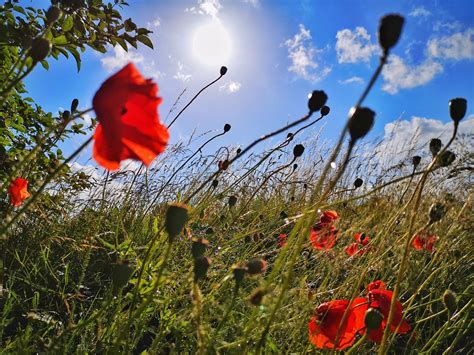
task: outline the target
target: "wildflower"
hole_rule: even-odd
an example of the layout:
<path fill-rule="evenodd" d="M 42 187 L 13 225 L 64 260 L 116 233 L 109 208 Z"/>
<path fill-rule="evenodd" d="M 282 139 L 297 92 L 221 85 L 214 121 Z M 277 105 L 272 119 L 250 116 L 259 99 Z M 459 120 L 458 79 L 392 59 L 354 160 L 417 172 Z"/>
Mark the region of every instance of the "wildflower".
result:
<path fill-rule="evenodd" d="M 15 207 L 17 207 L 21 205 L 25 199 L 31 196 L 29 192 L 27 190 L 28 185 L 28 181 L 23 178 L 19 177 L 14 180 L 11 183 L 8 189 L 8 191 L 10 199 L 10 203 Z"/>
<path fill-rule="evenodd" d="M 326 211 L 325 210 L 320 218 L 320 222 L 323 224 L 333 223 L 333 222 L 339 218 L 339 217 L 336 211 L 330 210 Z"/>
<path fill-rule="evenodd" d="M 346 247 L 344 250 L 349 256 L 360 255 L 364 254 L 366 250 L 366 249 L 363 248 L 369 243 L 369 238 L 364 234 L 366 233 L 355 233 L 354 237 L 355 243 L 353 243 Z"/>
<path fill-rule="evenodd" d="M 335 244 L 336 240 L 338 236 L 338 232 L 333 225 L 325 225 L 322 223 L 317 223 L 312 227 L 310 234 L 310 238 L 313 248 L 320 250 L 328 250 L 332 248 Z"/>
<path fill-rule="evenodd" d="M 109 170 L 118 170 L 121 160 L 130 159 L 139 160 L 148 166 L 156 156 L 164 151 L 168 141 L 169 135 L 166 127 L 160 123 L 157 108 L 162 100 L 157 95 L 159 87 L 149 79 L 144 79 L 133 64 L 129 64 L 105 81 L 95 95 L 93 100 L 93 104 L 99 123 L 94 133 L 94 139 L 93 156 L 100 165 Z"/>
<path fill-rule="evenodd" d="M 344 249 L 345 252 L 350 256 L 354 256 L 355 254 L 359 254 L 359 252 L 360 252 L 358 243 L 353 243 L 351 244 L 345 248 Z"/>
<path fill-rule="evenodd" d="M 434 252 L 434 245 L 438 238 L 434 235 L 430 235 L 424 236 L 420 235 L 416 235 L 412 242 L 412 245 L 415 250 L 422 250 L 424 249 L 430 252 Z"/>
<path fill-rule="evenodd" d="M 366 286 L 366 291 L 367 293 L 373 290 L 380 289 L 386 289 L 386 285 L 383 281 L 379 280 L 377 280 L 370 283 Z"/>
<path fill-rule="evenodd" d="M 287 234 L 280 234 L 278 237 L 278 246 L 280 247 L 284 247 L 286 244 Z"/>
<path fill-rule="evenodd" d="M 318 306 L 315 311 L 313 316 L 308 324 L 309 338 L 312 344 L 319 348 L 324 348 L 341 350 L 351 346 L 354 342 L 356 334 L 364 328 L 364 318 L 366 307 L 362 306 L 368 302 L 365 298 L 357 298 L 351 302 L 348 300 L 335 300 L 324 303 Z M 348 307 L 351 307 L 343 323 L 342 321 L 345 313 Z M 336 345 L 336 339 L 339 331 L 339 338 Z"/>

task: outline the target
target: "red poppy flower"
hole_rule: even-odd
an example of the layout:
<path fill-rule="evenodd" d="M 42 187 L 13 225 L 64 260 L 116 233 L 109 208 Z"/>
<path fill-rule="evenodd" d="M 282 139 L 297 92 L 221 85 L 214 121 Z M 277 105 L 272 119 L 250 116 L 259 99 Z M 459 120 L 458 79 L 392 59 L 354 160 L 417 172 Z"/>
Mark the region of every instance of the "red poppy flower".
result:
<path fill-rule="evenodd" d="M 95 95 L 93 101 L 93 106 L 99 122 L 94 134 L 94 140 L 93 155 L 98 164 L 109 170 L 117 170 L 120 166 L 120 162 L 126 159 L 132 159 L 141 161 L 146 165 L 150 164 L 157 155 L 164 151 L 168 141 L 169 136 L 167 128 L 160 123 L 157 108 L 162 100 L 158 96 L 158 86 L 149 79 L 145 79 L 131 62 L 114 75 L 105 81 Z"/>
<path fill-rule="evenodd" d="M 434 252 L 434 245 L 438 238 L 434 235 L 430 235 L 424 236 L 420 235 L 416 235 L 412 242 L 412 245 L 415 250 L 422 250 L 424 249 L 430 252 Z"/>
<path fill-rule="evenodd" d="M 311 242 L 314 248 L 320 250 L 327 250 L 332 248 L 335 244 L 338 235 L 338 231 L 331 225 L 325 225 L 321 223 L 316 223 L 311 230 L 310 237 Z"/>
<path fill-rule="evenodd" d="M 380 289 L 373 289 L 368 293 L 369 307 L 378 309 L 384 317 L 379 328 L 373 329 L 369 331 L 369 339 L 375 342 L 379 343 L 381 342 L 384 330 L 387 324 L 387 320 L 390 309 L 390 305 L 393 295 L 392 291 Z M 389 331 L 401 334 L 407 334 L 411 329 L 410 325 L 404 320 L 402 312 L 403 310 L 402 304 L 397 299 L 395 306 L 395 313 Z"/>
<path fill-rule="evenodd" d="M 10 203 L 15 207 L 17 207 L 21 205 L 25 199 L 31 196 L 29 192 L 27 191 L 28 181 L 23 178 L 19 177 L 14 180 L 11 183 L 8 189 L 8 191 L 10 199 Z"/>
<path fill-rule="evenodd" d="M 324 348 L 341 350 L 351 346 L 354 342 L 356 334 L 364 327 L 364 318 L 366 307 L 360 306 L 368 301 L 364 298 L 356 298 L 352 303 L 348 300 L 336 300 L 324 303 L 318 306 L 315 311 L 313 316 L 308 324 L 309 338 L 312 344 L 319 348 Z M 344 322 L 342 322 L 343 317 L 346 310 L 350 305 L 350 310 Z M 339 331 L 339 338 L 336 345 L 336 339 Z"/>
<path fill-rule="evenodd" d="M 286 244 L 287 234 L 280 234 L 278 237 L 278 243 L 279 247 L 284 247 Z"/>
<path fill-rule="evenodd" d="M 357 243 L 352 243 L 343 250 L 350 256 L 353 256 L 363 250 L 359 250 L 359 244 Z"/>
<path fill-rule="evenodd" d="M 320 223 L 325 224 L 330 224 L 334 222 L 334 221 L 338 219 L 338 215 L 336 211 L 329 210 L 323 212 L 321 217 L 320 218 Z"/>
<path fill-rule="evenodd" d="M 367 293 L 373 290 L 380 289 L 386 289 L 386 285 L 383 281 L 379 280 L 377 280 L 370 283 L 366 286 L 366 291 Z"/>
<path fill-rule="evenodd" d="M 365 253 L 367 248 L 363 248 L 369 243 L 369 238 L 364 234 L 366 233 L 355 233 L 354 238 L 356 242 L 351 244 L 344 249 L 345 252 L 350 256 L 359 255 L 359 256 Z"/>
<path fill-rule="evenodd" d="M 365 233 L 355 233 L 354 238 L 356 242 L 361 244 L 362 246 L 366 246 L 369 242 L 369 237 L 367 237 Z"/>

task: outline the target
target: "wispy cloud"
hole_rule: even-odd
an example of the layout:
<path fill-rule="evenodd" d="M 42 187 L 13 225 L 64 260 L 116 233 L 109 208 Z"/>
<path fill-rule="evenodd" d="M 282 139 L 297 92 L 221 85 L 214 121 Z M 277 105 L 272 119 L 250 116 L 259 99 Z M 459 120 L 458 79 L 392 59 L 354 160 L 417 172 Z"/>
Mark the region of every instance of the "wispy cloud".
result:
<path fill-rule="evenodd" d="M 288 57 L 291 61 L 291 64 L 288 70 L 296 75 L 296 76 L 312 82 L 317 82 L 322 80 L 331 72 L 331 68 L 327 66 L 319 70 L 319 64 L 315 61 L 315 57 L 323 51 L 314 47 L 311 40 L 312 38 L 310 31 L 306 29 L 304 25 L 300 23 L 299 28 L 299 32 L 292 38 L 286 40 L 284 44 L 287 48 L 288 52 Z"/>
<path fill-rule="evenodd" d="M 242 0 L 246 3 L 248 3 L 255 7 L 258 7 L 260 4 L 260 0 Z"/>
<path fill-rule="evenodd" d="M 226 83 L 219 88 L 220 91 L 224 91 L 230 94 L 238 92 L 241 88 L 242 84 L 239 82 L 234 81 L 230 81 Z"/>
<path fill-rule="evenodd" d="M 177 72 L 173 77 L 173 78 L 182 82 L 185 83 L 189 82 L 192 78 L 192 75 L 190 74 L 185 74 L 183 71 L 184 67 L 182 63 L 178 61 L 178 68 Z"/>
<path fill-rule="evenodd" d="M 357 27 L 353 32 L 349 29 L 344 29 L 336 33 L 336 50 L 339 63 L 347 63 L 368 62 L 372 56 L 378 53 L 379 49 L 378 45 L 372 43 L 370 35 L 364 27 Z"/>
<path fill-rule="evenodd" d="M 365 82 L 363 78 L 356 76 L 349 78 L 345 80 L 339 80 L 339 83 L 344 84 L 353 84 L 351 83 L 359 84 L 363 84 Z"/>
<path fill-rule="evenodd" d="M 429 41 L 427 46 L 429 55 L 433 57 L 451 60 L 474 60 L 474 28 L 470 28 L 463 32 L 458 32 L 451 35 L 432 39 Z"/>
<path fill-rule="evenodd" d="M 222 8 L 222 6 L 220 2 L 220 0 L 198 0 L 197 5 L 189 8 L 186 8 L 185 11 L 199 14 L 204 15 L 208 15 L 215 19 Z"/>
<path fill-rule="evenodd" d="M 425 18 L 431 15 L 431 12 L 424 7 L 422 6 L 421 6 L 414 8 L 408 15 L 411 17 Z"/>
<path fill-rule="evenodd" d="M 420 64 L 418 65 L 410 65 L 404 62 L 402 58 L 396 55 L 391 55 L 389 61 L 382 72 L 382 75 L 385 81 L 382 87 L 383 90 L 391 94 L 396 94 L 401 89 L 408 89 L 427 84 L 439 74 L 443 71 L 443 66 L 439 63 L 429 58 Z"/>
<path fill-rule="evenodd" d="M 132 62 L 136 64 L 144 62 L 144 56 L 141 54 L 132 50 L 126 51 L 120 46 L 113 47 L 113 56 L 107 56 L 101 59 L 102 66 L 109 72 L 111 72 L 120 69 L 128 63 Z"/>

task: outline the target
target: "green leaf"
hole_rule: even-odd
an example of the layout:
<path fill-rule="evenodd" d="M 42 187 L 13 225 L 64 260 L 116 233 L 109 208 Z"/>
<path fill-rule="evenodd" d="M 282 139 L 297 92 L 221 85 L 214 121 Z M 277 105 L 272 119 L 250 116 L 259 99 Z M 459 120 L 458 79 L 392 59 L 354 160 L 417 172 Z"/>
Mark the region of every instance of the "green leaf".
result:
<path fill-rule="evenodd" d="M 40 62 L 44 69 L 49 70 L 49 65 L 47 61 L 45 60 L 43 60 Z"/>
<path fill-rule="evenodd" d="M 64 19 L 62 27 L 63 31 L 66 32 L 70 31 L 72 28 L 74 23 L 73 22 L 73 18 L 70 16 L 66 16 Z"/>
<path fill-rule="evenodd" d="M 68 47 L 68 51 L 73 55 L 76 61 L 77 69 L 78 73 L 80 71 L 81 65 L 81 60 L 79 52 L 74 48 L 72 47 Z"/>
<path fill-rule="evenodd" d="M 136 39 L 145 45 L 152 49 L 154 49 L 153 45 L 150 39 L 150 38 L 145 35 L 138 35 Z"/>
<path fill-rule="evenodd" d="M 68 43 L 66 36 L 62 35 L 60 35 L 52 40 L 52 43 L 55 45 L 63 45 Z"/>

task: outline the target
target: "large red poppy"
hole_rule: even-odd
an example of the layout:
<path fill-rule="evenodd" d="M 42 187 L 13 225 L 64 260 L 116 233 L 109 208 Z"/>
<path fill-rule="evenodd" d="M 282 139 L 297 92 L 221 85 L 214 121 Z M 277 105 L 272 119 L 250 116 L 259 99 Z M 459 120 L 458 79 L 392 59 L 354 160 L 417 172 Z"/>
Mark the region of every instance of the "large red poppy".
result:
<path fill-rule="evenodd" d="M 434 245 L 438 238 L 434 235 L 425 235 L 427 236 L 420 235 L 416 235 L 414 239 L 413 240 L 412 245 L 415 250 L 422 250 L 424 249 L 430 252 L 434 252 Z"/>
<path fill-rule="evenodd" d="M 363 298 L 356 298 L 351 302 L 348 300 L 336 300 L 324 303 L 317 307 L 312 318 L 308 323 L 309 337 L 312 344 L 319 348 L 337 349 L 341 350 L 351 346 L 354 342 L 356 334 L 364 328 L 364 318 L 366 307 L 367 299 Z M 345 311 L 350 306 L 349 312 L 344 322 L 342 321 Z M 339 331 L 339 338 L 336 345 L 336 339 Z"/>
<path fill-rule="evenodd" d="M 338 232 L 333 226 L 329 224 L 327 225 L 320 222 L 312 227 L 310 234 L 310 240 L 314 248 L 320 250 L 327 250 L 332 248 L 335 244 L 336 240 L 338 236 Z"/>
<path fill-rule="evenodd" d="M 320 223 L 325 224 L 331 224 L 335 222 L 338 218 L 338 215 L 336 211 L 330 210 L 328 210 L 323 212 L 320 218 Z"/>
<path fill-rule="evenodd" d="M 158 96 L 158 87 L 152 80 L 143 78 L 134 65 L 131 63 L 105 81 L 95 95 L 93 101 L 93 106 L 99 122 L 94 134 L 94 141 L 93 154 L 94 158 L 100 165 L 109 170 L 117 170 L 120 166 L 120 162 L 126 159 L 132 159 L 141 161 L 148 166 L 155 157 L 165 149 L 169 136 L 167 128 L 160 123 L 157 108 L 162 100 Z"/>
<path fill-rule="evenodd" d="M 31 196 L 29 192 L 27 190 L 28 185 L 28 181 L 23 178 L 19 177 L 14 180 L 11 183 L 8 189 L 8 191 L 10 199 L 10 203 L 15 207 L 17 207 L 21 205 L 25 199 Z"/>
<path fill-rule="evenodd" d="M 386 285 L 383 281 L 379 280 L 377 280 L 370 283 L 366 286 L 366 291 L 367 293 L 373 290 L 380 289 L 386 289 Z"/>

